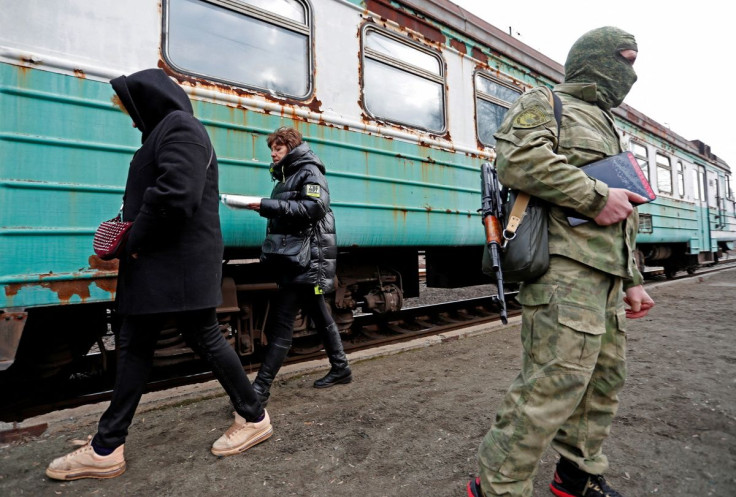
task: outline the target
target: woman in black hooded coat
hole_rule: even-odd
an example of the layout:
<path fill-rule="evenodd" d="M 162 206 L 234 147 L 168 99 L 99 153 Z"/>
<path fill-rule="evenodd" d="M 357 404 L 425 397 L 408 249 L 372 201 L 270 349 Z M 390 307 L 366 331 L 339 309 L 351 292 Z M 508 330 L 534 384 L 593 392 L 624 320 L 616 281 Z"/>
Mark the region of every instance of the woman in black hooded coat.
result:
<path fill-rule="evenodd" d="M 268 136 L 267 141 L 273 162 L 271 169 L 272 178 L 277 182 L 269 198 L 248 206 L 268 219 L 267 235 L 263 245 L 262 260 L 275 275 L 279 288 L 269 313 L 267 334 L 269 342 L 263 361 L 253 385 L 265 406 L 270 394 L 270 387 L 292 344 L 294 320 L 299 309 L 313 320 L 325 347 L 331 366 L 327 375 L 313 382 L 316 388 L 324 388 L 352 381 L 352 376 L 342 344 L 338 328 L 324 299 L 324 294 L 333 291 L 336 267 L 336 234 L 334 216 L 330 206 L 330 195 L 323 164 L 302 139 L 301 134 L 293 128 L 283 127 Z M 268 255 L 269 248 L 287 239 L 284 235 L 293 235 L 287 238 L 291 243 L 309 237 L 309 261 L 306 267 L 291 268 L 279 263 L 273 264 Z"/>
<path fill-rule="evenodd" d="M 110 405 L 100 419 L 97 435 L 81 449 L 52 461 L 46 474 L 53 479 L 106 478 L 118 476 L 125 470 L 124 443 L 151 368 L 157 337 L 167 323 L 173 322 L 189 344 L 201 358 L 206 359 L 235 406 L 235 422 L 213 445 L 211 451 L 219 456 L 236 454 L 270 437 L 272 433 L 269 417 L 245 374 L 237 354 L 220 333 L 216 310 L 221 301 L 221 281 L 223 246 L 219 215 L 218 166 L 213 146 L 204 127 L 195 117 L 187 94 L 160 69 L 150 69 L 112 79 L 111 84 L 116 93 L 115 103 L 132 118 L 135 127 L 142 131 L 142 145 L 131 160 L 124 196 L 123 220 L 133 221 L 123 255 L 120 259 L 116 298 L 118 313 L 124 317 L 118 337 L 117 377 Z"/>

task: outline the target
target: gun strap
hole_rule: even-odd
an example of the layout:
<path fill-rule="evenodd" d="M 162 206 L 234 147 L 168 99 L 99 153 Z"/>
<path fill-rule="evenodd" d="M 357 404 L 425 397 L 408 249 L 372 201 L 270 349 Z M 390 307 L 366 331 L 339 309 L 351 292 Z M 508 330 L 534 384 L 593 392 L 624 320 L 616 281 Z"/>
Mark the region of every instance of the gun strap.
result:
<path fill-rule="evenodd" d="M 507 225 L 503 233 L 504 238 L 508 240 L 513 238 L 523 218 L 531 196 L 527 193 L 519 191 L 508 217 Z M 551 90 L 547 87 L 542 87 L 548 94 L 548 98 L 553 110 L 554 116 L 557 123 L 558 135 L 558 144 L 559 138 L 561 121 L 562 107 L 559 97 Z"/>

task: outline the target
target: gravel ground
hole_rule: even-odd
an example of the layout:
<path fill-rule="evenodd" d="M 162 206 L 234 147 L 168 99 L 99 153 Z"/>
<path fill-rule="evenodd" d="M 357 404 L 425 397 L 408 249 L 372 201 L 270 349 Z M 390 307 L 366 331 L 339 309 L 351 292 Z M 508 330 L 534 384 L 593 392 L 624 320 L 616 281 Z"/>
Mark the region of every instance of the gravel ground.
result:
<path fill-rule="evenodd" d="M 217 459 L 209 453 L 210 444 L 230 425 L 232 408 L 217 385 L 196 390 L 178 400 L 153 401 L 138 411 L 126 444 L 127 473 L 112 480 L 82 480 L 64 483 L 48 481 L 43 472 L 50 460 L 73 449 L 69 442 L 94 432 L 99 412 L 67 414 L 53 422 L 42 436 L 0 447 L 0 496 L 31 496 L 305 496 L 359 495 L 369 497 L 464 497 L 464 483 L 477 472 L 476 452 L 506 389 L 518 372 L 521 352 L 518 321 L 512 320 L 508 326 L 471 331 L 420 343 L 366 360 L 352 360 L 354 383 L 320 391 L 310 385 L 328 368 L 323 360 L 318 369 L 280 377 L 274 385 L 269 409 L 275 436 L 238 456 Z M 736 307 L 736 269 L 662 284 L 648 290 L 657 304 L 647 317 L 629 322 L 627 351 L 630 375 L 605 450 L 612 462 L 607 479 L 626 497 L 731 497 L 736 495 L 736 341 L 733 326 Z M 550 450 L 542 457 L 534 488 L 535 497 L 546 496 L 557 456 Z M 476 288 L 466 291 L 483 294 L 487 289 Z M 432 289 L 422 299 L 433 300 Z"/>

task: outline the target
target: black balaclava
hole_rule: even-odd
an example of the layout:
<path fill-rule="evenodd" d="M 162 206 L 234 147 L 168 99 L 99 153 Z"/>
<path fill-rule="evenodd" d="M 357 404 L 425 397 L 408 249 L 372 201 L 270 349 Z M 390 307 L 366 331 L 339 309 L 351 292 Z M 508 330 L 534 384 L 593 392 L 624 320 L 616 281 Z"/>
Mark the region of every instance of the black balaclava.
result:
<path fill-rule="evenodd" d="M 637 78 L 633 66 L 619 52 L 628 49 L 638 51 L 634 36 L 616 27 L 603 27 L 587 32 L 574 43 L 569 52 L 565 65 L 565 83 L 595 83 L 597 87 L 597 93 L 598 105 L 605 110 L 609 110 L 620 105 L 630 90 Z"/>
<path fill-rule="evenodd" d="M 193 115 L 193 109 L 190 101 L 185 91 L 160 69 L 146 69 L 127 76 L 121 76 L 111 80 L 110 83 L 130 116 L 142 134 L 142 142 L 144 142 L 159 122 L 170 113 L 178 110 Z"/>

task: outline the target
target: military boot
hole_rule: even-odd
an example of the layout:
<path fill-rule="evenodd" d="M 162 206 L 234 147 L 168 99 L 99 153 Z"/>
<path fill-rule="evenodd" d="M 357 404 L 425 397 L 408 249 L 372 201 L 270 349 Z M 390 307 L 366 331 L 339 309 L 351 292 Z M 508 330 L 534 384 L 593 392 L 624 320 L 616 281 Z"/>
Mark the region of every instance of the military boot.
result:
<path fill-rule="evenodd" d="M 339 384 L 344 384 L 352 382 L 352 376 L 344 350 L 337 325 L 333 323 L 324 329 L 322 333 L 322 338 L 326 352 L 328 356 L 331 368 L 327 375 L 315 381 L 314 388 L 327 388 Z"/>
<path fill-rule="evenodd" d="M 594 475 L 586 473 L 575 466 L 575 464 L 565 458 L 561 458 L 557 466 L 550 489 L 555 496 L 562 497 L 623 497 L 621 494 L 610 487 L 602 475 Z"/>

